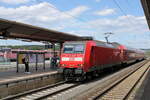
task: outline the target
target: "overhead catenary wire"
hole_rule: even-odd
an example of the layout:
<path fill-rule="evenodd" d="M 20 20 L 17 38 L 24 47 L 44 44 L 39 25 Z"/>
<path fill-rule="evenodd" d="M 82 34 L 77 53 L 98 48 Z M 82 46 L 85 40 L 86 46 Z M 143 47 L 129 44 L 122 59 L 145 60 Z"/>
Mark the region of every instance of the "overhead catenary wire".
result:
<path fill-rule="evenodd" d="M 87 19 L 86 21 L 84 17 L 84 19 L 82 18 L 77 17 L 79 16 L 75 16 L 67 12 L 65 12 L 57 8 L 53 5 L 54 4 L 49 1 L 51 3 L 49 4 L 53 4 L 51 5 L 48 6 L 54 9 L 59 12 L 71 17 L 74 18 L 74 19 L 79 21 L 82 22 L 90 27 L 92 28 L 90 29 L 93 29 L 93 25 L 89 23 L 87 23 Z M 127 19 L 129 23 L 131 23 L 133 26 L 134 24 L 132 21 L 132 19 L 131 21 L 129 17 L 124 10 L 122 8 L 119 3 L 115 0 L 113 0 L 115 4 L 120 10 L 124 16 L 126 16 Z M 35 1 L 42 2 L 44 1 L 38 0 Z M 73 21 L 72 23 L 74 23 Z"/>
<path fill-rule="evenodd" d="M 132 1 L 133 3 L 134 0 L 130 0 L 129 2 L 129 0 L 125 0 L 127 5 L 128 5 L 127 8 L 130 9 L 130 7 L 133 11 L 133 7 L 136 12 L 139 12 L 140 15 L 140 11 L 143 11 L 139 9 L 141 9 L 140 6 L 136 6 L 136 8 L 134 8 L 132 3 L 130 2 Z M 140 4 L 140 0 L 138 1 Z M 139 7 L 139 8 L 138 9 L 138 7 Z"/>
<path fill-rule="evenodd" d="M 127 17 L 128 21 L 132 24 L 132 23 L 129 18 L 125 11 L 120 7 L 119 3 L 115 0 L 113 0 L 116 6 L 119 8 L 123 15 Z"/>
<path fill-rule="evenodd" d="M 119 3 L 115 0 L 113 0 L 115 4 L 120 10 L 124 16 L 126 16 L 127 19 L 130 24 L 135 25 L 133 21 L 131 20 L 130 19 L 128 15 L 126 13 L 122 8 Z M 140 31 L 142 30 L 138 28 L 137 28 L 136 29 Z"/>
<path fill-rule="evenodd" d="M 123 15 L 127 17 L 128 21 L 132 24 L 134 24 L 129 18 L 125 11 L 123 10 L 119 3 L 115 0 L 113 0 L 116 6 L 119 8 Z M 128 5 L 130 3 L 128 2 L 130 1 L 126 0 L 127 2 Z"/>
<path fill-rule="evenodd" d="M 49 6 L 54 9 L 55 9 L 55 10 L 63 13 L 69 16 L 70 16 L 75 19 L 86 24 L 87 26 L 87 21 L 86 20 L 72 15 L 59 9 L 54 6 L 51 6 L 54 4 L 49 1 L 51 3 L 49 4 L 53 4 Z M 93 25 L 88 23 L 88 26 L 92 28 L 90 29 L 93 29 Z M 96 31 L 95 33 L 97 33 Z M 93 33 L 94 33 L 94 32 L 93 31 Z M 93 35 L 93 37 L 94 37 L 94 36 Z"/>
<path fill-rule="evenodd" d="M 54 4 L 49 1 L 51 3 L 49 4 L 53 4 L 48 6 L 52 8 L 54 9 L 55 9 L 55 10 L 60 12 L 73 18 L 77 20 L 86 24 L 87 25 L 89 25 L 92 29 L 93 25 L 88 23 L 89 24 L 87 24 L 87 20 L 80 18 L 76 16 L 74 16 L 69 13 L 63 11 L 59 9 L 54 6 L 51 6 Z M 35 1 L 42 2 L 44 1 L 38 0 Z"/>
<path fill-rule="evenodd" d="M 128 20 L 131 24 L 135 25 L 132 20 L 130 20 L 125 11 L 124 11 L 116 0 L 113 0 L 116 5 L 121 11 L 128 19 Z M 135 41 L 137 39 L 137 35 L 135 33 L 134 35 Z M 130 2 L 129 4 L 129 0 L 125 0 L 128 1 L 126 3 L 130 5 L 131 8 Z M 136 28 L 140 33 L 141 29 L 139 28 Z M 129 6 L 128 7 L 130 10 Z M 132 8 L 133 8 L 133 7 L 132 6 Z"/>

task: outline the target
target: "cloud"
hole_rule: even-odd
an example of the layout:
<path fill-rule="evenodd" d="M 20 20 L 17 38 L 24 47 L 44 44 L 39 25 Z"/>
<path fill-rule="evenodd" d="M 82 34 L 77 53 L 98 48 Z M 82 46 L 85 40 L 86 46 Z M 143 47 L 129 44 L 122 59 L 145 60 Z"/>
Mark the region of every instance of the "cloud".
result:
<path fill-rule="evenodd" d="M 105 38 L 104 33 L 108 32 L 112 32 L 115 34 L 111 36 L 110 36 L 109 40 L 112 42 L 118 42 L 122 44 L 124 44 L 131 47 L 138 48 L 150 48 L 150 42 L 148 42 L 150 37 L 149 32 L 149 30 L 146 21 L 145 16 L 138 16 L 128 15 L 126 16 L 119 16 L 115 18 L 100 18 L 89 21 L 85 23 L 81 23 L 74 24 L 74 27 L 78 27 L 81 29 L 77 30 L 71 31 L 72 33 L 83 36 L 92 36 L 97 40 L 101 40 L 105 41 L 104 36 Z M 68 28 L 73 28 L 70 26 L 68 26 Z M 143 39 L 140 38 L 142 37 Z"/>
<path fill-rule="evenodd" d="M 85 6 L 80 6 L 76 8 L 75 8 L 70 11 L 66 12 L 67 13 L 68 13 L 73 16 L 79 15 L 79 14 L 88 10 L 89 10 L 89 8 Z"/>
<path fill-rule="evenodd" d="M 91 21 L 90 21 L 87 23 L 91 25 L 96 29 L 100 29 L 98 30 L 104 31 L 106 32 L 111 31 L 119 33 L 142 33 L 147 32 L 149 31 L 147 26 L 145 17 L 143 16 L 137 16 L 129 15 L 127 16 L 120 16 L 116 18 L 104 18 L 98 19 Z"/>
<path fill-rule="evenodd" d="M 96 11 L 95 14 L 97 15 L 104 16 L 108 15 L 115 14 L 115 9 L 102 9 L 104 10 Z"/>
<path fill-rule="evenodd" d="M 129 40 L 125 41 L 129 44 L 126 44 L 131 47 L 145 49 L 150 48 L 149 44 L 150 46 L 150 39 L 147 39 L 150 37 L 146 38 L 145 37 L 144 39 L 142 35 L 140 36 L 143 38 L 138 39 L 135 38 L 134 40 Z"/>
<path fill-rule="evenodd" d="M 79 21 L 73 18 L 72 16 L 79 18 L 85 12 L 89 10 L 90 9 L 86 6 L 79 6 L 69 10 L 62 12 L 61 12 L 53 5 L 49 3 L 45 2 L 37 4 L 36 4 L 29 6 L 22 6 L 15 8 L 0 7 L 0 18 L 17 21 L 38 26 L 65 32 L 70 33 L 77 35 L 84 36 L 91 36 L 95 37 L 96 40 L 104 40 L 104 36 L 103 33 L 107 32 L 111 32 L 115 33 L 114 35 L 110 37 L 110 41 L 114 41 L 128 45 L 133 47 L 144 48 L 142 47 L 150 48 L 150 46 L 149 38 L 143 38 L 146 40 L 141 40 L 141 38 L 145 33 L 146 35 L 144 36 L 148 37 L 148 32 L 149 32 L 145 17 L 143 16 L 137 16 L 131 15 L 123 16 L 119 16 L 115 18 L 100 18 L 89 20 L 84 21 Z M 133 39 L 135 34 L 137 36 L 136 41 L 137 39 L 137 42 L 131 42 L 136 40 Z M 146 44 L 141 44 L 143 43 L 147 43 L 147 47 Z M 143 42 L 139 42 L 139 41 L 141 41 Z"/>
<path fill-rule="evenodd" d="M 71 16 L 78 17 L 83 13 L 89 9 L 88 7 L 84 6 L 79 6 L 70 10 L 62 12 L 58 10 L 55 6 L 49 3 L 45 2 L 41 3 L 29 6 L 21 6 L 16 8 L 12 8 L 0 7 L 0 18 L 9 19 L 9 20 L 13 20 L 26 23 L 29 24 L 35 25 L 48 28 L 57 28 L 57 26 L 61 29 L 60 27 L 64 27 L 66 26 L 62 24 L 68 23 L 73 21 L 73 17 Z"/>
<path fill-rule="evenodd" d="M 63 31 L 65 28 L 68 29 L 67 27 L 71 26 L 76 23 L 77 19 L 76 21 L 73 17 L 78 17 L 90 8 L 86 7 L 87 6 L 78 6 L 72 9 L 62 12 L 59 10 L 53 5 L 47 2 L 43 2 L 41 3 L 28 6 L 20 6 L 15 8 L 11 8 L 0 6 L 0 18 L 22 22 L 27 24 L 31 24 L 37 26 L 46 28 L 61 31 Z"/>
<path fill-rule="evenodd" d="M 119 16 L 116 18 L 104 18 L 98 19 L 91 21 L 90 21 L 87 23 L 91 25 L 91 27 L 93 27 L 97 33 L 96 32 L 93 36 L 97 37 L 95 38 L 100 40 L 104 39 L 104 35 L 103 34 L 107 32 L 111 32 L 116 33 L 110 37 L 110 41 L 115 41 L 126 45 L 131 47 L 138 48 L 150 48 L 150 42 L 148 42 L 150 37 L 148 34 L 149 34 L 149 30 L 146 21 L 145 16 L 138 16 L 128 15 L 126 16 Z M 143 39 L 140 38 L 142 37 Z"/>
<path fill-rule="evenodd" d="M 0 2 L 8 4 L 22 4 L 27 3 L 33 0 L 0 0 Z"/>

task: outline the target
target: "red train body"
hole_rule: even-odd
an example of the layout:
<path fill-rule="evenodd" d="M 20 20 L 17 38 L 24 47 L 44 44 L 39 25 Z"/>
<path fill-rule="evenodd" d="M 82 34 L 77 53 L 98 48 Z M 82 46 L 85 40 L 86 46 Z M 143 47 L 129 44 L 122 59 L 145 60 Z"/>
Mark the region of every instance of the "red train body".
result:
<path fill-rule="evenodd" d="M 88 75 L 92 75 L 97 73 L 101 71 L 102 69 L 114 66 L 115 65 L 120 64 L 133 62 L 137 60 L 140 60 L 144 58 L 144 53 L 141 51 L 133 49 L 131 49 L 117 43 L 109 43 L 98 41 L 91 40 L 89 41 L 80 41 L 76 42 L 74 41 L 70 42 L 66 42 L 64 43 L 62 53 L 60 59 L 60 69 L 58 70 L 59 72 L 64 74 L 64 77 L 68 80 L 70 79 L 81 80 L 85 79 Z"/>

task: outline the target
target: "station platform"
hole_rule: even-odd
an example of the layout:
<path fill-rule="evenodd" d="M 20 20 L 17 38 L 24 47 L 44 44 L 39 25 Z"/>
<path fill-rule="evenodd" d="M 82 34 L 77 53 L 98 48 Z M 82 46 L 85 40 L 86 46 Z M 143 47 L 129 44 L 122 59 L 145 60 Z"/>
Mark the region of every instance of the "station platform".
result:
<path fill-rule="evenodd" d="M 39 64 L 39 65 L 37 69 L 37 71 L 35 65 L 36 64 L 30 64 L 29 67 L 29 73 L 27 73 L 25 72 L 25 68 L 24 64 L 18 66 L 21 68 L 19 68 L 19 72 L 16 72 L 16 68 L 15 65 L 16 67 L 15 63 L 9 64 L 11 65 L 0 65 L 0 85 L 3 83 L 7 83 L 8 81 L 8 83 L 12 81 L 17 80 L 15 81 L 22 79 L 27 79 L 31 77 L 36 77 L 40 76 L 44 75 L 43 76 L 51 73 L 54 74 L 58 73 L 57 72 L 57 68 L 52 68 L 50 67 L 50 63 L 48 62 L 46 62 L 45 66 L 45 70 L 42 65 L 43 64 Z M 3 67 L 5 66 L 5 70 Z M 6 68 L 7 66 L 7 70 Z"/>
<path fill-rule="evenodd" d="M 25 68 L 24 64 L 20 64 L 19 67 L 19 72 L 16 72 L 17 68 L 16 70 L 16 63 L 14 62 L 9 65 L 0 65 L 0 82 L 3 80 L 17 78 L 15 77 L 19 77 L 28 76 L 26 77 L 36 74 L 43 74 L 49 72 L 56 71 L 57 69 L 56 67 L 55 69 L 50 67 L 50 63 L 48 62 L 46 62 L 45 67 L 45 69 L 44 69 L 42 64 L 39 64 L 37 69 L 36 71 L 35 64 L 29 64 L 29 73 L 25 73 Z"/>
<path fill-rule="evenodd" d="M 57 73 L 57 68 L 51 68 L 49 65 L 45 66 L 45 69 L 43 69 L 43 66 L 38 66 L 38 70 L 37 71 L 34 65 L 32 67 L 30 64 L 30 70 L 29 68 L 30 73 L 25 73 L 25 71 L 24 67 L 20 67 L 18 74 L 16 71 L 16 68 L 12 68 L 11 70 L 11 67 L 9 71 L 9 69 L 5 70 L 0 70 L 0 99 L 7 96 L 19 93 L 30 90 L 38 88 L 44 86 L 48 85 L 53 84 L 62 80 L 62 75 L 61 75 Z"/>
<path fill-rule="evenodd" d="M 138 90 L 136 96 L 135 95 L 135 100 L 150 100 L 150 70 L 149 70 L 147 75 L 144 80 L 142 84 Z"/>
<path fill-rule="evenodd" d="M 4 71 L 0 71 L 0 81 L 6 79 L 16 77 L 29 76 L 30 75 L 44 73 L 54 71 L 58 70 L 57 69 L 45 68 L 45 70 L 40 68 L 40 69 L 37 70 L 37 72 L 34 68 L 30 68 L 29 73 L 27 73 L 23 70 L 25 69 L 20 69 L 18 73 L 17 73 L 15 69 L 11 70 Z"/>
<path fill-rule="evenodd" d="M 39 71 L 32 70 L 31 69 L 29 73 L 26 73 L 23 71 L 16 73 L 16 71 L 15 70 L 7 71 L 0 72 L 0 85 L 4 83 L 6 84 L 7 83 L 11 83 L 13 81 L 17 81 L 21 80 L 26 79 L 37 77 L 48 75 L 53 74 L 57 74 L 57 73 L 56 69 L 48 69 L 48 68 L 44 70 L 37 70 Z"/>

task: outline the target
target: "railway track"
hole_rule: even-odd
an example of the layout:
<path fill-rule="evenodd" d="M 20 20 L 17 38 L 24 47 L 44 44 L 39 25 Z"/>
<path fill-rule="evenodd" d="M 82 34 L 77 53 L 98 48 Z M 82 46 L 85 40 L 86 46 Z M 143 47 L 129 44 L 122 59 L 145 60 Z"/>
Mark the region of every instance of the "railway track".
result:
<path fill-rule="evenodd" d="M 87 99 L 92 100 L 111 100 L 116 98 L 114 97 L 117 97 L 121 100 L 122 98 L 125 99 L 127 98 L 131 91 L 138 82 L 141 77 L 143 76 L 146 71 L 148 64 L 150 64 L 150 63 L 146 63 L 149 61 L 143 61 L 136 64 L 121 70 L 115 73 L 94 81 L 82 84 L 77 83 L 77 84 L 72 83 L 68 83 L 64 82 L 58 83 L 54 85 L 45 87 L 43 88 L 30 91 L 31 92 L 24 93 L 10 97 L 5 98 L 4 100 L 45 100 L 89 100 Z M 136 76 L 140 76 L 138 77 L 136 79 Z M 129 79 L 127 78 L 132 77 Z M 126 96 L 123 95 L 127 94 L 126 95 Z M 125 81 L 126 80 L 128 81 Z M 123 85 L 120 85 L 121 84 Z M 127 85 L 129 86 L 126 86 Z M 124 97 L 126 98 L 123 98 Z"/>
<path fill-rule="evenodd" d="M 81 94 L 83 95 L 74 96 L 73 100 L 123 100 L 127 99 L 130 94 L 136 85 L 144 74 L 147 73 L 150 63 L 149 61 L 143 61 L 124 69 L 123 70 L 118 72 L 113 75 L 111 75 L 101 80 L 101 82 L 97 82 L 97 83 L 94 88 L 94 86 L 85 90 L 87 91 Z M 123 84 L 119 86 L 120 83 L 122 83 Z M 130 77 L 130 81 L 128 78 Z M 127 81 L 124 80 L 126 80 L 127 78 Z"/>
<path fill-rule="evenodd" d="M 64 81 L 53 85 L 51 85 L 44 87 L 29 91 L 19 94 L 7 97 L 8 98 L 1 99 L 4 100 L 40 100 L 46 98 L 46 97 L 58 94 L 60 92 L 66 91 L 66 90 L 74 87 L 79 85 L 80 84 L 66 83 L 66 81 Z"/>
<path fill-rule="evenodd" d="M 126 100 L 128 99 L 130 94 L 132 91 L 136 86 L 139 82 L 141 78 L 145 75 L 146 72 L 148 72 L 149 66 L 150 63 L 145 62 L 147 63 L 142 64 L 139 68 L 135 69 L 136 70 L 126 75 L 125 77 L 118 79 L 119 80 L 115 82 L 111 85 L 105 88 L 103 92 L 100 92 L 98 93 L 94 96 L 88 99 L 97 100 Z"/>
<path fill-rule="evenodd" d="M 102 90 L 101 92 L 105 90 L 107 86 L 108 88 L 109 86 L 110 85 L 115 82 L 116 83 L 119 79 L 120 78 L 124 77 L 134 72 L 147 63 L 147 61 L 143 61 L 138 63 L 134 65 L 133 65 L 130 67 L 128 67 L 118 72 L 113 74 L 113 75 L 108 76 L 101 79 L 86 83 L 82 84 L 80 84 L 80 85 L 73 88 L 69 89 L 68 90 L 52 96 L 46 98 L 43 100 L 86 100 L 90 99 L 91 100 L 96 99 L 94 98 L 100 94 L 94 95 L 92 94 L 95 94 L 95 91 L 97 88 L 99 92 L 99 89 Z M 95 90 L 93 91 L 90 90 Z M 111 98 L 110 100 L 112 100 Z"/>

